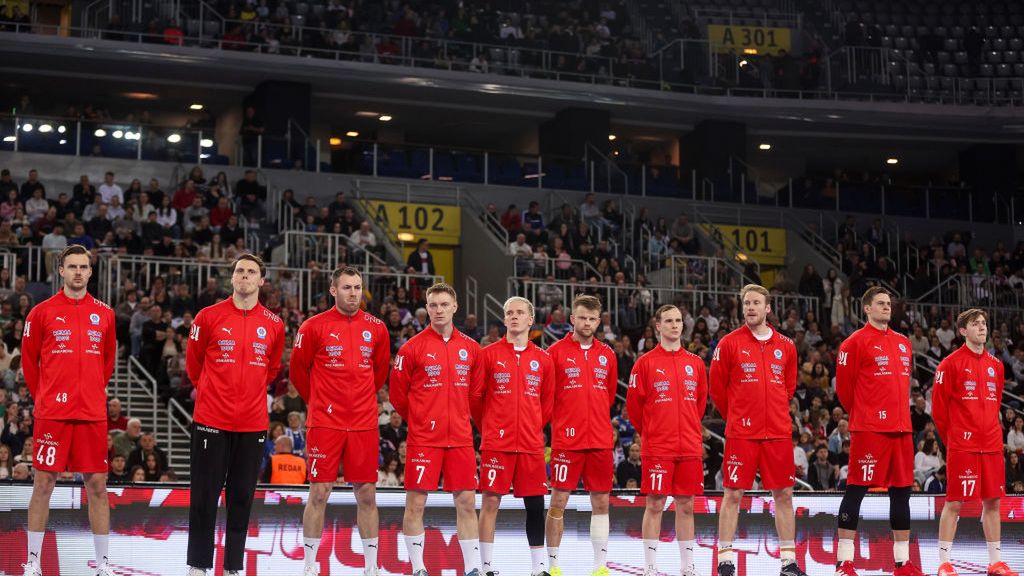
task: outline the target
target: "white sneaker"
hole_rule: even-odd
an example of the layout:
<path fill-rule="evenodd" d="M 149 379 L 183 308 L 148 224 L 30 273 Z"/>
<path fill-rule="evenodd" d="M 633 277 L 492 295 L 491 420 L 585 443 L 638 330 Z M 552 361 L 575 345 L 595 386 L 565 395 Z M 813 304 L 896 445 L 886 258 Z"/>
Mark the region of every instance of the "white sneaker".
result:
<path fill-rule="evenodd" d="M 310 565 L 305 567 L 303 574 L 303 576 L 319 576 L 320 571 L 318 565 Z"/>
<path fill-rule="evenodd" d="M 644 576 L 659 576 L 659 573 L 656 568 L 654 568 L 649 566 L 645 569 L 644 574 Z"/>
<path fill-rule="evenodd" d="M 206 576 L 206 570 L 201 568 L 189 567 L 188 569 L 187 576 Z"/>
<path fill-rule="evenodd" d="M 682 576 L 699 576 L 699 574 L 696 569 L 694 565 L 691 565 L 685 569 L 682 574 Z"/>
<path fill-rule="evenodd" d="M 367 567 L 368 568 L 364 568 L 364 576 L 378 576 L 378 570 L 377 568 L 373 568 Z"/>
<path fill-rule="evenodd" d="M 115 576 L 114 571 L 106 563 L 97 569 L 95 576 Z"/>
<path fill-rule="evenodd" d="M 224 574 L 226 576 L 240 576 L 240 571 L 225 571 Z"/>
<path fill-rule="evenodd" d="M 39 566 L 33 563 L 29 562 L 30 563 L 23 564 L 22 567 L 24 569 L 23 576 L 42 576 L 41 570 Z"/>

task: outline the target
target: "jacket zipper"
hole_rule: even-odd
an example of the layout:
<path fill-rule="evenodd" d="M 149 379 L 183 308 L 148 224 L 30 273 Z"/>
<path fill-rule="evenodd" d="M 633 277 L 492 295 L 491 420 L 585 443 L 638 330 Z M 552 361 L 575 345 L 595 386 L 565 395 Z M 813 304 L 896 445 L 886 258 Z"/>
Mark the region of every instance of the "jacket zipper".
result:
<path fill-rule="evenodd" d="M 768 395 L 768 382 L 767 377 L 768 373 L 765 369 L 766 365 L 765 360 L 765 350 L 768 341 L 757 341 L 760 345 L 760 368 L 762 379 L 761 377 L 763 388 L 763 398 L 766 405 L 767 405 Z M 762 420 L 762 433 L 763 439 L 767 439 L 767 413 Z"/>
<path fill-rule="evenodd" d="M 451 449 L 451 415 L 452 411 L 451 398 L 451 391 L 454 381 L 449 369 L 451 368 L 449 352 L 448 341 L 445 342 L 442 335 L 442 340 L 444 344 L 445 356 L 445 379 L 449 384 L 445 389 L 447 411 L 446 416 L 447 421 L 446 426 L 447 433 L 445 438 L 447 447 Z"/>
<path fill-rule="evenodd" d="M 683 382 L 679 379 L 679 375 L 677 361 L 677 355 L 678 351 L 669 352 L 670 355 L 674 379 L 677 385 L 674 390 L 675 400 L 679 406 L 677 410 L 677 433 L 679 445 L 679 453 L 682 454 L 684 446 L 683 437 L 683 431 L 681 426 L 683 413 L 683 404 L 681 390 L 683 386 Z"/>
<path fill-rule="evenodd" d="M 585 400 L 587 405 L 586 416 L 589 420 L 592 407 L 592 399 L 591 399 L 593 384 L 593 370 L 589 363 L 589 350 L 583 350 L 584 363 L 584 367 L 586 371 L 584 392 Z"/>
<path fill-rule="evenodd" d="M 516 400 L 515 407 L 516 418 L 515 429 L 516 439 L 518 440 L 520 429 L 520 395 L 525 393 L 525 388 L 522 384 L 521 379 L 520 363 L 521 355 L 527 351 L 525 350 L 521 353 L 516 352 L 513 344 L 513 352 L 515 356 L 516 368 L 516 389 L 515 396 Z M 518 442 L 516 442 L 515 450 L 512 451 L 518 452 Z"/>

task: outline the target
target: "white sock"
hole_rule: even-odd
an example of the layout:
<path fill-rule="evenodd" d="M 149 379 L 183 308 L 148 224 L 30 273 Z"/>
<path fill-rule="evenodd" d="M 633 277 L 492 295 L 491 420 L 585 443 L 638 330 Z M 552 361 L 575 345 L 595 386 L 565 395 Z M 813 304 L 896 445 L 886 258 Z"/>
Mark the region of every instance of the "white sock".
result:
<path fill-rule="evenodd" d="M 719 543 L 718 558 L 719 563 L 727 562 L 728 563 L 735 563 L 735 556 L 732 547 L 732 541 L 723 541 Z"/>
<path fill-rule="evenodd" d="M 316 565 L 316 560 L 320 543 L 320 538 L 303 538 L 304 550 L 304 567 L 311 567 Z"/>
<path fill-rule="evenodd" d="M 39 532 L 27 531 L 28 541 L 28 563 L 32 564 L 37 567 L 41 566 L 40 558 L 42 545 L 45 534 L 45 532 Z"/>
<path fill-rule="evenodd" d="M 897 566 L 897 567 L 909 561 L 909 541 L 893 541 L 893 550 L 894 560 Z"/>
<path fill-rule="evenodd" d="M 950 562 L 950 557 L 952 545 L 952 542 L 948 541 L 938 541 L 938 548 L 939 560 L 940 564 Z"/>
<path fill-rule="evenodd" d="M 1001 561 L 1000 553 L 1001 541 L 996 541 L 994 542 L 987 542 L 987 546 L 989 555 L 989 560 L 990 564 L 995 564 Z"/>
<path fill-rule="evenodd" d="M 460 539 L 459 544 L 461 549 L 464 562 L 465 573 L 469 573 L 475 569 L 479 570 L 480 566 L 480 561 L 479 554 L 480 548 L 478 539 L 470 539 L 464 540 Z"/>
<path fill-rule="evenodd" d="M 547 571 L 547 555 L 544 547 L 539 547 L 533 548 L 531 546 L 532 574 L 538 574 Z"/>
<path fill-rule="evenodd" d="M 678 540 L 678 544 L 680 549 L 681 559 L 681 570 L 684 571 L 694 564 L 694 554 L 695 540 Z"/>
<path fill-rule="evenodd" d="M 424 557 L 424 550 L 425 532 L 418 535 L 403 535 L 414 573 L 419 570 L 425 570 Z"/>
<path fill-rule="evenodd" d="M 494 542 L 488 542 L 480 541 L 480 552 L 483 572 L 493 571 L 492 563 L 493 559 L 493 552 Z"/>
<path fill-rule="evenodd" d="M 596 571 L 606 566 L 607 558 L 607 552 L 609 537 L 610 523 L 608 514 L 596 515 L 591 514 L 591 522 L 590 535 L 593 548 L 594 556 L 593 568 Z"/>
<path fill-rule="evenodd" d="M 655 540 L 643 539 L 645 564 L 646 569 L 657 570 L 657 549 L 659 541 Z"/>
<path fill-rule="evenodd" d="M 854 541 L 851 539 L 839 539 L 837 554 L 837 562 L 842 563 L 848 561 L 852 562 L 854 558 Z"/>
<path fill-rule="evenodd" d="M 796 562 L 796 558 L 795 541 L 779 541 L 780 549 L 780 556 L 781 564 L 783 567 Z"/>
<path fill-rule="evenodd" d="M 548 563 L 549 567 L 553 568 L 558 566 L 558 561 L 559 547 L 553 547 L 549 546 L 547 549 Z"/>
<path fill-rule="evenodd" d="M 95 558 L 98 568 L 108 565 L 109 534 L 93 534 L 94 547 L 95 553 Z"/>
<path fill-rule="evenodd" d="M 364 568 L 369 569 L 372 573 L 376 574 L 378 569 L 378 538 L 362 538 L 362 543 L 364 554 Z"/>

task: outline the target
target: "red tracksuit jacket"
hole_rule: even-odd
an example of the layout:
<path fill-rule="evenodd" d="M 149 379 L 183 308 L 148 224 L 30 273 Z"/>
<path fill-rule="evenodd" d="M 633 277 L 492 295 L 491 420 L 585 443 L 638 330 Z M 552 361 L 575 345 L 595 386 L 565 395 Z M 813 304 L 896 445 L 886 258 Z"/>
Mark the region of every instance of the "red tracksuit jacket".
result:
<path fill-rule="evenodd" d="M 24 324 L 22 344 L 22 365 L 26 383 L 35 401 L 35 417 L 40 419 L 63 420 L 100 421 L 106 419 L 106 387 L 113 373 L 116 360 L 115 315 L 110 307 L 88 294 L 78 300 L 71 299 L 62 290 L 31 310 Z"/>
<path fill-rule="evenodd" d="M 937 368 L 932 395 L 932 416 L 941 439 L 948 448 L 966 452 L 981 453 L 1002 452 L 1004 447 L 1000 417 L 1001 400 L 1004 386 L 1004 365 L 987 351 L 977 355 L 964 344 L 944 359 Z"/>
<path fill-rule="evenodd" d="M 610 410 L 616 399 L 617 383 L 617 359 L 613 350 L 605 344 L 596 340 L 588 350 L 583 350 L 571 332 L 562 339 L 549 347 L 547 351 L 553 362 L 555 374 L 555 405 L 563 408 L 553 413 L 552 430 L 552 449 L 557 450 L 575 450 L 608 449 L 613 448 L 614 436 L 610 419 Z"/>
<path fill-rule="evenodd" d="M 774 329 L 769 339 L 763 342 L 758 340 L 747 326 L 743 325 L 723 338 L 715 349 L 710 370 L 710 394 L 714 404 L 727 421 L 726 436 L 730 438 L 757 439 L 789 439 L 792 433 L 792 421 L 789 415 L 789 403 L 796 389 L 797 375 L 797 356 L 793 342 Z"/>
<path fill-rule="evenodd" d="M 438 447 L 464 447 L 473 445 L 473 434 L 469 400 L 473 365 L 477 362 L 480 351 L 480 344 L 455 329 L 447 342 L 434 328 L 428 327 L 403 345 L 396 356 L 389 382 L 390 402 L 408 424 L 408 445 L 413 446 Z"/>
<path fill-rule="evenodd" d="M 627 398 L 629 417 L 637 433 L 642 435 L 642 455 L 650 457 L 691 457 L 700 458 L 702 454 L 702 419 L 706 408 L 708 393 L 707 375 L 703 359 L 683 349 L 673 352 L 666 351 L 660 344 L 652 350 L 642 355 L 635 364 L 630 377 Z"/>
<path fill-rule="evenodd" d="M 322 427 L 340 430 L 373 430 L 378 428 L 377 394 L 387 379 L 390 361 L 390 336 L 382 321 L 361 309 L 349 317 L 333 307 L 304 321 L 295 338 L 290 364 L 289 377 L 308 405 L 307 428 Z"/>
<path fill-rule="evenodd" d="M 868 324 L 856 331 L 841 344 L 836 365 L 836 391 L 842 405 L 850 414 L 850 431 L 897 432 L 912 432 L 909 391 L 912 366 L 912 351 L 909 339 L 890 329 L 882 331 Z"/>
<path fill-rule="evenodd" d="M 553 409 L 555 381 L 554 368 L 549 355 L 531 342 L 523 352 L 517 354 L 512 344 L 505 338 L 482 349 L 478 361 L 473 367 L 470 403 L 473 418 L 482 434 L 481 450 L 543 454 L 545 450 L 543 428 L 550 421 Z"/>
<path fill-rule="evenodd" d="M 238 308 L 229 296 L 226 300 L 202 309 L 193 320 L 186 350 L 186 364 L 187 372 L 197 391 L 194 418 L 196 423 L 227 431 L 240 432 L 266 431 L 268 424 L 267 399 L 267 386 L 276 377 L 280 367 L 284 342 L 284 325 L 280 318 L 260 304 L 247 312 Z"/>

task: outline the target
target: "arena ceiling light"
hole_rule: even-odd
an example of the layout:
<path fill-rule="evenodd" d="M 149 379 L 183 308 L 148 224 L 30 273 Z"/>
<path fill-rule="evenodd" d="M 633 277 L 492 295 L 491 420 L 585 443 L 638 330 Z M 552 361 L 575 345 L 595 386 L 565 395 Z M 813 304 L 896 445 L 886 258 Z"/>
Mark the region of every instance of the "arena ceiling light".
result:
<path fill-rule="evenodd" d="M 899 162 L 898 158 L 892 157 L 886 159 L 886 164 L 891 165 L 895 165 L 899 163 Z"/>
<path fill-rule="evenodd" d="M 770 143 L 763 143 L 759 144 L 758 148 L 763 151 L 767 151 L 771 150 L 772 146 Z"/>
<path fill-rule="evenodd" d="M 373 111 L 356 111 L 355 116 L 359 117 L 370 118 L 374 118 L 379 117 L 380 113 Z"/>
<path fill-rule="evenodd" d="M 26 124 L 22 124 L 22 130 L 25 132 L 32 132 L 34 128 L 33 124 L 28 123 L 24 123 Z"/>
<path fill-rule="evenodd" d="M 203 148 L 210 148 L 214 146 L 214 143 L 212 139 L 204 138 L 200 141 L 200 146 Z"/>
<path fill-rule="evenodd" d="M 403 242 L 411 242 L 415 240 L 414 234 L 407 232 L 402 232 L 397 234 L 397 239 Z"/>
<path fill-rule="evenodd" d="M 191 110 L 196 111 L 200 111 L 204 109 L 204 105 L 199 103 L 194 103 L 189 106 L 190 111 Z"/>
<path fill-rule="evenodd" d="M 96 137 L 100 138 L 104 137 L 108 134 L 107 133 L 104 129 L 100 128 L 99 128 L 95 130 L 94 135 Z"/>
<path fill-rule="evenodd" d="M 124 137 L 124 132 L 121 130 L 116 130 L 111 133 L 113 138 L 118 139 L 122 139 L 120 138 Z"/>
<path fill-rule="evenodd" d="M 342 139 L 339 137 L 331 137 L 329 140 L 329 144 L 332 146 L 338 146 L 342 144 Z"/>
<path fill-rule="evenodd" d="M 4 143 L 5 142 L 15 142 L 16 140 L 16 136 L 7 136 L 3 138 Z"/>
<path fill-rule="evenodd" d="M 67 140 L 66 139 L 62 139 L 59 141 L 59 145 L 63 145 L 67 144 Z"/>
<path fill-rule="evenodd" d="M 357 131 L 347 131 L 345 135 L 351 138 L 355 138 L 359 137 L 360 133 Z"/>
<path fill-rule="evenodd" d="M 171 134 L 166 138 L 169 143 L 176 144 L 180 142 L 181 140 L 181 135 L 176 133 L 172 133 L 174 134 Z"/>
<path fill-rule="evenodd" d="M 609 134 L 608 136 L 608 140 L 611 141 L 615 141 L 617 138 L 618 137 L 614 134 Z"/>
<path fill-rule="evenodd" d="M 61 125 L 57 128 L 57 132 L 61 134 L 63 134 L 65 133 L 67 129 L 66 126 L 62 125 Z"/>
<path fill-rule="evenodd" d="M 378 119 L 382 122 L 389 122 L 394 118 L 390 115 L 381 115 Z"/>
<path fill-rule="evenodd" d="M 38 129 L 40 133 L 49 133 L 53 131 L 53 129 L 52 125 L 48 124 L 41 124 Z"/>

